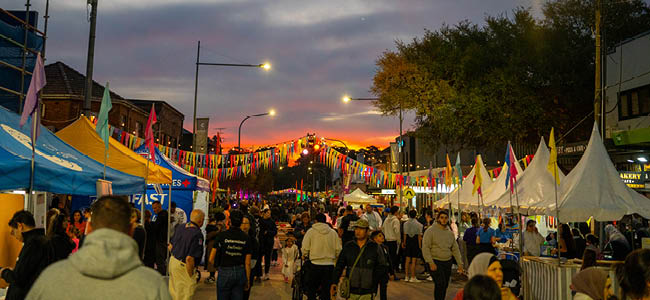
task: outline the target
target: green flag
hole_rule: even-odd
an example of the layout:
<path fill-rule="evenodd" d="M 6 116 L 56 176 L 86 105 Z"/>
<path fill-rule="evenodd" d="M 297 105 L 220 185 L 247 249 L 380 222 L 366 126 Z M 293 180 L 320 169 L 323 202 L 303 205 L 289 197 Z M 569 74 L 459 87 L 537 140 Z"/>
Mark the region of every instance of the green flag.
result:
<path fill-rule="evenodd" d="M 109 144 L 110 133 L 109 131 L 108 120 L 109 112 L 112 108 L 112 106 L 109 89 L 109 83 L 107 82 L 105 87 L 100 109 L 98 116 L 98 119 L 96 127 L 96 131 L 100 137 L 101 137 L 105 144 L 105 148 L 107 151 Z"/>
<path fill-rule="evenodd" d="M 455 168 L 457 172 L 459 184 L 459 185 L 463 186 L 462 185 L 463 178 L 461 165 L 460 160 L 460 152 L 459 154 L 458 152 L 456 161 L 455 166 Z"/>

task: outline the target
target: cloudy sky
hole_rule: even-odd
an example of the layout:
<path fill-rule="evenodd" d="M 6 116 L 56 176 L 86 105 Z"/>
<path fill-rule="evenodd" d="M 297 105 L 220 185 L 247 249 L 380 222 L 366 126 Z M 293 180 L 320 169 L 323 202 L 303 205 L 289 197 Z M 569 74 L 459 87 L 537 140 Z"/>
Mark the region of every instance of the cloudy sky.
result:
<path fill-rule="evenodd" d="M 275 108 L 276 117 L 259 117 L 247 121 L 242 131 L 242 145 L 263 145 L 281 142 L 315 132 L 320 136 L 344 140 L 353 145 L 376 145 L 385 148 L 398 134 L 398 118 L 381 116 L 367 101 L 344 104 L 340 101 L 343 94 L 359 97 L 368 97 L 377 57 L 384 51 L 394 49 L 394 40 L 408 40 L 423 34 L 424 28 L 436 30 L 444 23 L 453 24 L 465 19 L 480 23 L 485 16 L 511 12 L 517 6 L 529 7 L 539 13 L 541 0 L 248 0 L 99 0 L 94 79 L 100 83 L 110 82 L 111 89 L 126 98 L 157 99 L 166 101 L 185 114 L 185 128 L 191 130 L 197 41 L 201 40 L 201 62 L 256 64 L 269 61 L 272 65 L 270 73 L 254 68 L 201 67 L 198 90 L 198 117 L 209 117 L 213 135 L 223 126 L 226 145 L 236 145 L 238 124 L 246 115 L 261 113 Z M 89 22 L 86 0 L 57 0 L 51 2 L 46 64 L 61 61 L 81 72 L 85 72 Z M 24 0 L 0 0 L 0 7 L 7 9 L 24 9 Z M 43 15 L 46 0 L 32 0 L 33 7 Z M 413 114 L 407 114 L 405 128 L 412 127 Z"/>

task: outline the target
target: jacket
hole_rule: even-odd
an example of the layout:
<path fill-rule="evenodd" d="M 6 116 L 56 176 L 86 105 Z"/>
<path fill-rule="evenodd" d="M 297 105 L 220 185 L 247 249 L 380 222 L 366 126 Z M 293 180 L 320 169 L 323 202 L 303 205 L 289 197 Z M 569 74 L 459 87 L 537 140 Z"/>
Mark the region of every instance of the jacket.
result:
<path fill-rule="evenodd" d="M 168 219 L 169 215 L 166 210 L 162 210 L 161 212 L 157 214 L 156 219 L 153 223 L 154 235 L 154 240 L 158 245 L 162 244 L 166 247 L 167 243 L 168 231 Z"/>
<path fill-rule="evenodd" d="M 302 244 L 302 251 L 303 255 L 308 256 L 311 262 L 316 265 L 335 265 L 336 260 L 342 249 L 341 241 L 336 231 L 330 228 L 328 224 L 324 223 L 315 223 L 305 234 Z"/>
<path fill-rule="evenodd" d="M 63 259 L 67 258 L 75 248 L 75 244 L 74 243 L 67 234 L 63 233 L 55 233 L 50 239 L 49 237 L 49 242 L 54 251 L 54 255 L 52 263 Z"/>
<path fill-rule="evenodd" d="M 46 238 L 44 229 L 33 229 L 22 234 L 24 243 L 15 266 L 14 270 L 4 269 L 1 276 L 9 285 L 5 300 L 24 299 L 26 295 L 40 274 L 51 262 L 54 256 L 53 251 Z"/>
<path fill-rule="evenodd" d="M 88 235 L 82 248 L 67 259 L 58 262 L 50 266 L 43 272 L 29 292 L 26 299 L 92 299 L 96 300 L 105 299 L 159 299 L 166 300 L 171 299 L 167 286 L 161 275 L 153 269 L 143 266 L 138 256 L 136 243 L 129 235 L 110 229 L 97 229 Z"/>
<path fill-rule="evenodd" d="M 341 253 L 338 258 L 333 275 L 333 282 L 338 283 L 344 269 L 350 281 L 350 293 L 361 295 L 373 294 L 376 292 L 378 283 L 382 276 L 387 261 L 383 251 L 375 242 L 368 240 L 364 246 L 365 249 L 352 272 L 350 272 L 361 250 L 356 241 L 350 241 L 345 244 Z"/>
<path fill-rule="evenodd" d="M 383 231 L 386 241 L 396 241 L 398 245 L 399 245 L 401 241 L 400 226 L 400 222 L 397 218 L 397 217 L 393 215 L 389 215 L 384 222 L 383 227 Z"/>
<path fill-rule="evenodd" d="M 261 218 L 259 222 L 260 222 L 260 232 L 259 236 L 260 240 L 260 244 L 265 248 L 273 248 L 274 238 L 277 234 L 277 227 L 275 223 L 272 218 L 266 219 Z"/>

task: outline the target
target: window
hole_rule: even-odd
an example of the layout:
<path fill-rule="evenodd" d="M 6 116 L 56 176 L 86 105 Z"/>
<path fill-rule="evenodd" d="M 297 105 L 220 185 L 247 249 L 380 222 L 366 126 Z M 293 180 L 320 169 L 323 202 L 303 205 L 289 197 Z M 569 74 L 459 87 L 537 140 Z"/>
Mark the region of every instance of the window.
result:
<path fill-rule="evenodd" d="M 127 119 L 126 115 L 120 115 L 120 125 L 123 130 L 124 128 L 127 124 L 125 123 L 127 123 Z"/>
<path fill-rule="evenodd" d="M 650 85 L 646 85 L 641 87 L 621 92 L 619 95 L 619 120 L 623 120 L 635 118 L 643 116 L 650 116 Z"/>

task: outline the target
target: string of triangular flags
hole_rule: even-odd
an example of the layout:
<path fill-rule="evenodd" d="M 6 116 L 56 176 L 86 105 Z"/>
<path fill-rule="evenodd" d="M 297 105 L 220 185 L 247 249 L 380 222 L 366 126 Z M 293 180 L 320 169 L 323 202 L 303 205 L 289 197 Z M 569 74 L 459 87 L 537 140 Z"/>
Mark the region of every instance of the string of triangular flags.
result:
<path fill-rule="evenodd" d="M 263 170 L 269 170 L 287 163 L 293 157 L 302 152 L 303 146 L 307 144 L 307 136 L 296 139 L 259 148 L 264 150 L 242 154 L 205 154 L 187 151 L 159 144 L 155 144 L 159 151 L 182 168 L 193 174 L 212 180 L 221 181 L 248 176 Z M 323 146 L 319 156 L 320 162 L 343 174 L 347 174 L 356 180 L 361 180 L 376 187 L 383 187 L 394 188 L 398 186 L 416 186 L 432 188 L 439 185 L 444 185 L 447 170 L 443 168 L 438 172 L 430 172 L 429 176 L 411 176 L 384 171 L 362 163 L 341 153 L 325 142 L 321 142 Z M 111 136 L 133 151 L 144 143 L 144 139 L 119 128 L 109 125 L 109 132 Z M 528 155 L 519 160 L 526 169 L 534 155 Z M 501 171 L 501 167 L 487 171 L 492 178 L 497 178 Z M 451 175 L 451 183 L 457 186 L 463 180 L 457 176 Z M 92 122 L 96 123 L 97 119 L 93 118 Z"/>

